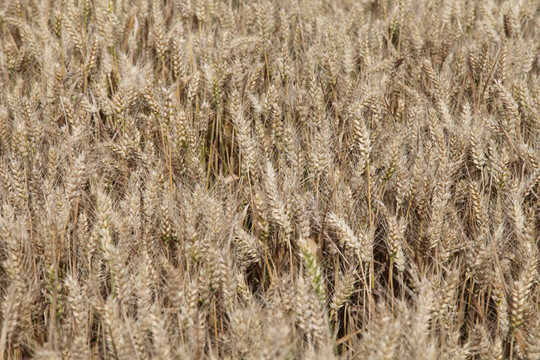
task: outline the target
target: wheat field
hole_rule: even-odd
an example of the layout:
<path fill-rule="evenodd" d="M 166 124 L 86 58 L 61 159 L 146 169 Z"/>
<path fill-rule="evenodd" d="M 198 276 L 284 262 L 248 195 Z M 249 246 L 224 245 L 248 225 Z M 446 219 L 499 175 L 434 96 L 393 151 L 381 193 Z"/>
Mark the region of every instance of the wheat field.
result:
<path fill-rule="evenodd" d="M 534 0 L 32 0 L 0 0 L 0 359 L 540 359 L 540 289 L 538 278 L 540 227 L 540 1 Z"/>

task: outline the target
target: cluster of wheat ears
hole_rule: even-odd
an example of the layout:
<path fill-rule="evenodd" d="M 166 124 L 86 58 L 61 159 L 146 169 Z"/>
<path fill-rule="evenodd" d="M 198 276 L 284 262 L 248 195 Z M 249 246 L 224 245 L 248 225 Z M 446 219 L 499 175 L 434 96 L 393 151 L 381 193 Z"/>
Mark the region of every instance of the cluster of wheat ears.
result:
<path fill-rule="evenodd" d="M 540 287 L 538 280 L 540 209 L 540 1 L 536 0 L 277 0 L 0 0 L 0 359 L 329 359 L 333 358 L 402 359 L 540 359 Z"/>

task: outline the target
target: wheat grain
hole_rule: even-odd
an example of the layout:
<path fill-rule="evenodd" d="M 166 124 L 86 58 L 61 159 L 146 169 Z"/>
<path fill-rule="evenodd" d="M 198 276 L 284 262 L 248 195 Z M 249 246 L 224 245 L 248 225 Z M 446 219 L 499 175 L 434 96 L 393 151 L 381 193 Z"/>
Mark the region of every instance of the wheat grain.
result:
<path fill-rule="evenodd" d="M 0 231 L 0 284 L 1 310 L 0 359 L 45 358 L 116 359 L 177 358 L 508 358 L 537 358 L 539 219 L 540 64 L 537 48 L 538 2 L 487 1 L 300 1 L 146 0 L 46 1 L 16 0 L 0 5 Z"/>

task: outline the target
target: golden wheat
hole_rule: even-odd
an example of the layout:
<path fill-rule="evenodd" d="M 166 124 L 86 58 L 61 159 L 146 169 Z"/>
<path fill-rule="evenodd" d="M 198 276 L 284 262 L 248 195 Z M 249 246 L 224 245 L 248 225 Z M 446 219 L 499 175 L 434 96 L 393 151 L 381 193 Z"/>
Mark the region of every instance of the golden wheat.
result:
<path fill-rule="evenodd" d="M 360 1 L 284 0 L 0 0 L 0 227 L 0 359 L 327 359 L 331 358 L 408 359 L 539 359 L 540 289 L 538 285 L 540 189 L 540 111 L 539 2 L 502 0 L 364 0 Z"/>

